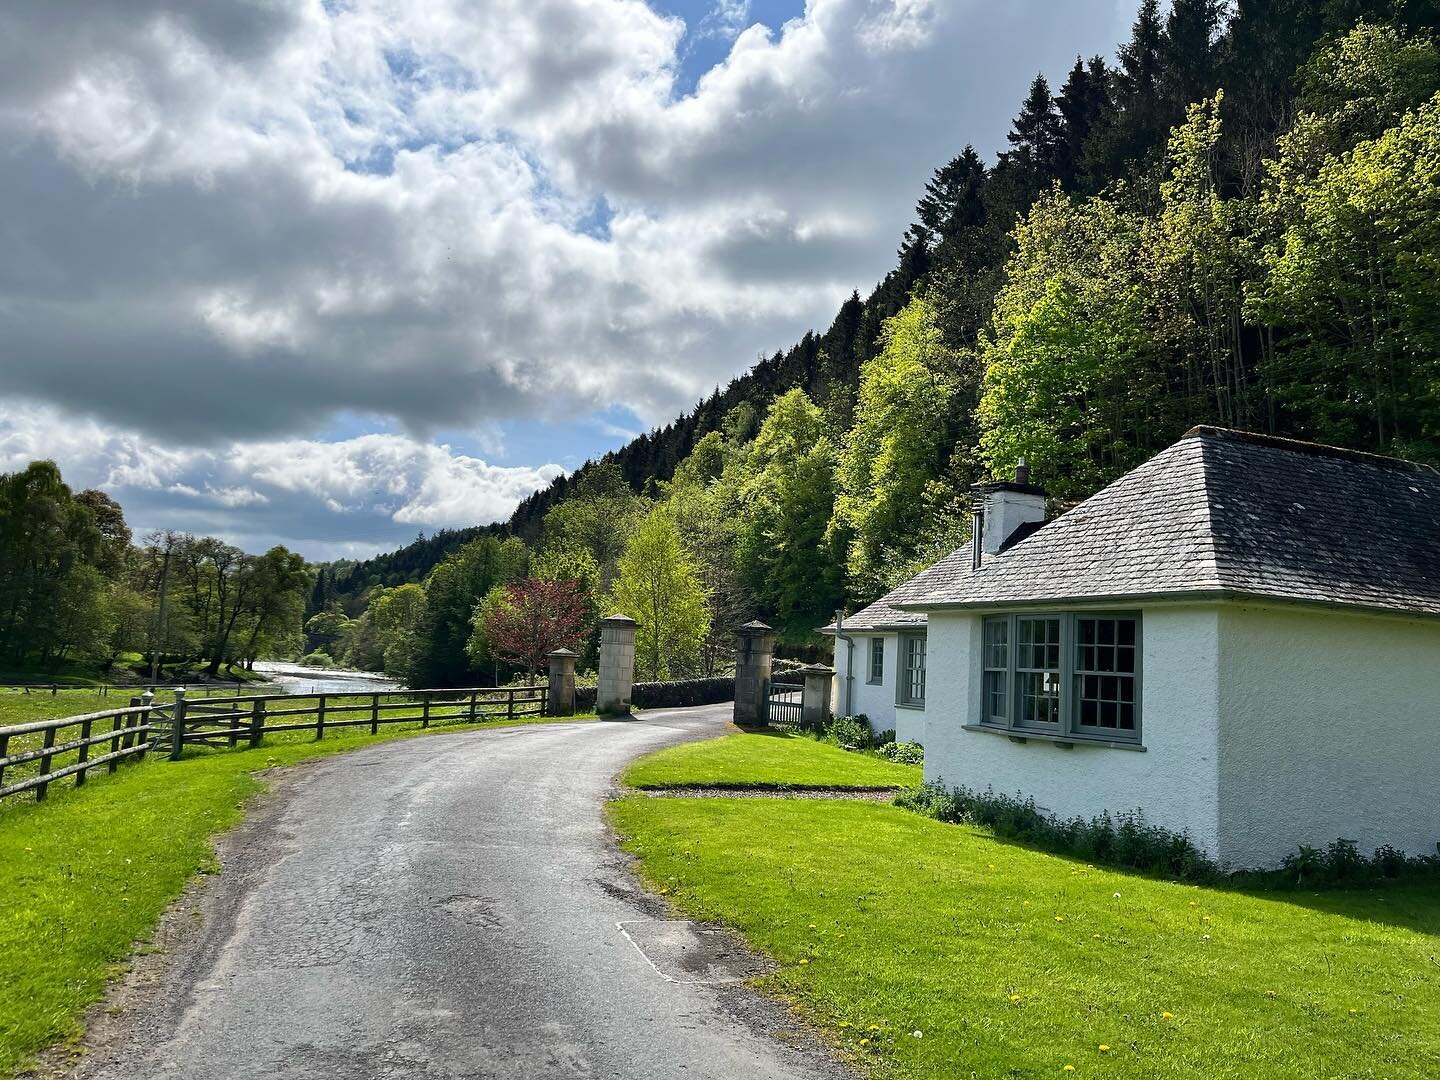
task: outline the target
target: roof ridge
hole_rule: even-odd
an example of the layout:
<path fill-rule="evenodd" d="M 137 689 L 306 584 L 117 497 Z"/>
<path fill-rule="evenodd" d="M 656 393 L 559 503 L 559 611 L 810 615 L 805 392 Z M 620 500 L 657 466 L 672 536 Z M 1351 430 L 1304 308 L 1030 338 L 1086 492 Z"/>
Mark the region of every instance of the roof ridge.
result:
<path fill-rule="evenodd" d="M 1397 470 L 1440 474 L 1440 470 L 1430 465 L 1398 457 L 1262 433 L 1203 424 L 1192 426 L 1181 438 L 1212 438 L 1232 442 L 1239 442 L 1313 456 L 1328 457 Z"/>

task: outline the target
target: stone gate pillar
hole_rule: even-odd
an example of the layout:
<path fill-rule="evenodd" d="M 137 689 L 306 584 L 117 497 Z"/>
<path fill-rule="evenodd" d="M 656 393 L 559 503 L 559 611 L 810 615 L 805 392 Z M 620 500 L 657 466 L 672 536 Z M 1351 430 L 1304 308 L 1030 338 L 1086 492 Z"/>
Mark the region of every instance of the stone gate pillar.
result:
<path fill-rule="evenodd" d="M 769 717 L 768 700 L 775 634 L 771 626 L 755 620 L 739 628 L 736 659 L 736 681 L 733 720 L 738 727 L 762 727 L 767 725 Z"/>
<path fill-rule="evenodd" d="M 561 648 L 549 653 L 548 686 L 546 713 L 550 716 L 572 716 L 575 711 L 575 667 L 578 655 L 569 649 Z"/>
<path fill-rule="evenodd" d="M 822 665 L 807 665 L 796 672 L 804 677 L 802 696 L 801 723 L 803 727 L 816 730 L 822 729 L 832 714 L 831 698 L 835 669 Z"/>
<path fill-rule="evenodd" d="M 629 716 L 634 669 L 637 623 L 627 615 L 617 614 L 600 620 L 600 641 L 596 707 L 597 713 L 603 716 Z"/>

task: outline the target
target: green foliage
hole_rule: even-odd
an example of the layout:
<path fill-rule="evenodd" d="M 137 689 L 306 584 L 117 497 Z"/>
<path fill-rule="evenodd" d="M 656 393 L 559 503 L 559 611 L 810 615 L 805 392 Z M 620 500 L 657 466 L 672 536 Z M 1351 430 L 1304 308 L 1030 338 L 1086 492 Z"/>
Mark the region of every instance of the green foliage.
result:
<path fill-rule="evenodd" d="M 886 565 L 909 557 L 921 542 L 928 525 L 960 495 L 943 476 L 955 448 L 954 411 L 970 371 L 955 351 L 945 346 L 933 305 L 918 296 L 884 326 L 881 353 L 863 366 L 854 425 L 843 438 L 836 470 L 838 492 L 830 528 L 833 541 L 845 543 L 852 594 L 872 598 L 884 590 Z"/>
<path fill-rule="evenodd" d="M 984 826 L 1001 838 L 1015 840 L 1048 851 L 1187 881 L 1217 881 L 1221 870 L 1187 837 L 1147 822 L 1139 811 L 1111 816 L 1108 812 L 1087 820 L 1079 817 L 1065 820 L 1038 810 L 1033 799 L 958 788 L 951 789 L 932 783 L 900 795 L 895 804 L 942 821 Z"/>
<path fill-rule="evenodd" d="M 1267 275 L 1253 284 L 1251 313 L 1281 329 L 1286 348 L 1267 367 L 1279 397 L 1304 428 L 1329 442 L 1394 451 L 1423 460 L 1440 460 L 1440 277 L 1436 272 L 1435 253 L 1440 250 L 1440 99 L 1440 94 L 1383 134 L 1323 163 L 1315 177 L 1298 179 L 1282 195 L 1293 211 L 1279 240 L 1265 249 Z"/>
<path fill-rule="evenodd" d="M 573 496 L 550 510 L 544 518 L 542 550 L 567 549 L 586 553 L 598 569 L 600 589 L 607 589 L 614 575 L 617 562 L 625 548 L 629 535 L 647 508 L 647 500 L 635 494 L 613 462 L 607 461 L 590 468 L 582 478 Z"/>
<path fill-rule="evenodd" d="M 825 739 L 845 749 L 862 750 L 871 748 L 874 743 L 873 735 L 868 719 L 862 716 L 837 716 L 829 719 L 824 728 L 823 735 Z"/>
<path fill-rule="evenodd" d="M 414 652 L 405 670 L 408 683 L 416 688 L 464 685 L 470 681 L 470 657 L 467 650 L 473 631 L 472 624 L 475 608 L 494 587 L 524 579 L 529 567 L 529 551 L 517 537 L 501 541 L 492 536 L 484 536 L 466 544 L 435 568 L 425 583 L 423 613 L 416 628 Z M 391 670 L 387 649 L 387 672 Z"/>
<path fill-rule="evenodd" d="M 695 563 L 684 546 L 671 509 L 663 503 L 650 510 L 632 530 L 617 565 L 615 579 L 607 603 L 611 613 L 622 613 L 637 621 L 636 676 L 651 681 L 692 677 L 699 672 L 702 647 L 710 628 L 707 595 Z"/>
<path fill-rule="evenodd" d="M 825 431 L 823 414 L 798 388 L 775 398 L 738 471 L 736 508 L 738 533 L 733 556 L 743 570 L 745 582 L 785 638 L 804 640 L 829 618 L 844 596 L 841 557 L 826 535 L 835 500 L 835 450 Z"/>
<path fill-rule="evenodd" d="M 922 744 L 915 742 L 897 742 L 891 741 L 881 747 L 880 751 L 886 759 L 904 764 L 917 765 L 923 765 L 924 757 L 924 750 Z"/>

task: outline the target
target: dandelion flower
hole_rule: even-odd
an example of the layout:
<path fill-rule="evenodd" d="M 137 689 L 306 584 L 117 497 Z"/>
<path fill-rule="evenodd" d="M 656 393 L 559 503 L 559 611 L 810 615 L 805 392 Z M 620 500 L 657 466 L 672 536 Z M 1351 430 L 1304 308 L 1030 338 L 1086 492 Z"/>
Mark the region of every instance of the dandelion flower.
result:
<path fill-rule="evenodd" d="M 808 928 L 814 930 L 812 929 L 817 929 L 817 924 L 809 924 Z"/>
<path fill-rule="evenodd" d="M 1174 1014 L 1170 1012 L 1166 1011 L 1161 1013 L 1161 1020 L 1170 1020 L 1174 1018 Z"/>
<path fill-rule="evenodd" d="M 859 1041 L 859 1045 L 863 1047 L 869 1045 L 870 1040 L 867 1038 L 863 1038 Z"/>
<path fill-rule="evenodd" d="M 1066 1064 L 1061 1071 L 1066 1072 L 1076 1072 L 1074 1064 Z"/>
<path fill-rule="evenodd" d="M 808 958 L 801 958 L 798 962 L 802 965 L 808 965 L 810 962 Z"/>
<path fill-rule="evenodd" d="M 881 1025 L 871 1025 L 868 1029 L 872 1032 L 878 1032 L 882 1030 Z"/>
<path fill-rule="evenodd" d="M 1350 1015 L 1356 1015 L 1359 1010 L 1352 1008 L 1348 1010 Z"/>
<path fill-rule="evenodd" d="M 1060 922 L 1066 921 L 1063 915 L 1059 915 L 1054 916 L 1055 921 Z"/>
<path fill-rule="evenodd" d="M 1010 997 L 1010 1001 L 1013 1003 L 1019 1002 L 1021 999 L 1021 995 L 1017 994 L 1012 994 Z"/>
<path fill-rule="evenodd" d="M 1103 1053 L 1107 1053 L 1111 1050 L 1111 1046 L 1108 1044 L 1099 1044 L 1098 1048 L 1099 1052 Z"/>

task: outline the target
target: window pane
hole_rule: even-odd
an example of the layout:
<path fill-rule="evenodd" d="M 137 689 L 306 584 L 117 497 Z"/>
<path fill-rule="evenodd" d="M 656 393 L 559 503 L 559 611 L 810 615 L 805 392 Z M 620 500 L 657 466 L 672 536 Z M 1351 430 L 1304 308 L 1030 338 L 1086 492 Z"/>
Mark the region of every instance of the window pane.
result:
<path fill-rule="evenodd" d="M 871 639 L 870 681 L 879 682 L 883 680 L 884 655 L 884 638 L 877 637 Z"/>
<path fill-rule="evenodd" d="M 1058 724 L 1060 717 L 1059 687 L 1060 683 L 1060 643 L 1061 621 L 1057 618 L 1022 617 L 1017 620 L 1018 650 L 1016 668 L 1017 719 L 1020 724 Z"/>
<path fill-rule="evenodd" d="M 1085 617 L 1077 619 L 1076 676 L 1074 685 L 1077 696 L 1076 719 L 1080 726 L 1113 731 L 1134 731 L 1136 727 L 1135 665 L 1138 639 L 1137 622 L 1134 618 Z"/>

